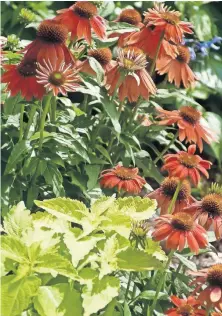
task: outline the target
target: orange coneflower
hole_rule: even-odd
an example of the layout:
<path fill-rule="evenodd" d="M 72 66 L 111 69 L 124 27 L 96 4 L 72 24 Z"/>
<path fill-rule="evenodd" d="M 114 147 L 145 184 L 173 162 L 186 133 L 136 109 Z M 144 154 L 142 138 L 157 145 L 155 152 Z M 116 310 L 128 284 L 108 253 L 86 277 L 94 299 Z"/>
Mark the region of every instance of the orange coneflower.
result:
<path fill-rule="evenodd" d="M 2 82 L 7 84 L 7 90 L 11 92 L 11 96 L 14 96 L 21 92 L 22 97 L 28 101 L 32 100 L 33 97 L 37 99 L 42 99 L 42 98 L 46 92 L 43 85 L 38 83 L 36 77 L 36 66 L 37 68 L 36 62 L 31 62 L 23 60 L 20 64 L 16 65 L 3 65 L 3 69 L 7 71 L 2 75 Z"/>
<path fill-rule="evenodd" d="M 95 58 L 101 65 L 103 67 L 105 74 L 114 66 L 115 62 L 113 61 L 112 60 L 112 53 L 110 49 L 108 48 L 100 48 L 96 49 L 92 49 L 88 51 L 88 56 L 91 57 Z M 77 67 L 80 72 L 83 72 L 88 74 L 95 75 L 96 74 L 94 70 L 91 67 L 88 59 L 85 59 L 87 60 L 77 62 Z"/>
<path fill-rule="evenodd" d="M 184 33 L 192 34 L 194 32 L 190 29 L 192 28 L 192 24 L 188 22 L 184 22 L 180 20 L 180 15 L 182 14 L 178 11 L 172 10 L 163 4 L 161 3 L 156 3 L 153 9 L 148 9 L 148 12 L 145 13 L 145 23 L 149 26 L 155 26 L 155 30 L 158 31 L 164 32 L 164 34 L 165 38 L 169 41 L 171 41 L 177 44 L 181 43 L 183 38 Z"/>
<path fill-rule="evenodd" d="M 156 199 L 158 204 L 158 206 L 160 209 L 160 214 L 163 215 L 168 213 L 168 209 L 169 207 L 175 192 L 180 181 L 180 179 L 176 177 L 166 177 L 158 189 L 146 195 L 148 197 L 152 199 Z M 187 180 L 183 180 L 175 203 L 173 207 L 173 213 L 176 213 L 182 211 L 184 207 L 186 207 L 190 205 L 195 201 L 196 201 L 191 195 L 191 188 L 190 184 Z"/>
<path fill-rule="evenodd" d="M 182 143 L 186 138 L 186 142 L 192 142 L 196 143 L 202 153 L 203 148 L 203 144 L 202 139 L 206 141 L 208 144 L 217 139 L 215 134 L 210 129 L 206 121 L 202 118 L 202 113 L 191 106 L 182 106 L 179 110 L 167 111 L 158 106 L 157 111 L 161 114 L 157 117 L 161 118 L 161 121 L 157 123 L 160 125 L 171 125 L 175 123 L 179 126 L 179 139 Z"/>
<path fill-rule="evenodd" d="M 166 239 L 166 248 L 173 249 L 177 250 L 181 252 L 187 244 L 190 249 L 197 254 L 200 248 L 205 248 L 208 244 L 206 232 L 204 228 L 195 222 L 192 216 L 184 212 L 180 212 L 171 216 L 170 214 L 161 216 L 155 220 L 154 232 L 151 234 L 155 241 L 161 241 Z"/>
<path fill-rule="evenodd" d="M 210 168 L 212 164 L 210 161 L 204 160 L 198 155 L 194 155 L 194 154 L 196 150 L 196 145 L 190 145 L 188 148 L 187 152 L 183 151 L 180 151 L 176 154 L 169 154 L 165 155 L 164 159 L 165 163 L 162 169 L 168 171 L 170 176 L 175 176 L 180 178 L 181 179 L 190 178 L 194 185 L 197 186 L 200 180 L 200 172 L 206 176 L 206 178 L 210 177 L 206 169 L 210 169 Z"/>
<path fill-rule="evenodd" d="M 197 201 L 184 209 L 189 212 L 196 215 L 195 216 L 198 220 L 199 224 L 202 225 L 207 231 L 213 224 L 213 226 L 217 240 L 218 239 L 222 238 L 222 196 L 221 194 L 212 192 L 204 196 L 204 197 L 201 201 Z"/>
<path fill-rule="evenodd" d="M 59 93 L 64 94 L 62 95 L 67 95 L 67 92 L 74 92 L 79 86 L 78 82 L 80 81 L 80 77 L 78 76 L 76 71 L 72 68 L 72 64 L 67 65 L 63 62 L 58 61 L 53 63 L 51 63 L 49 59 L 46 63 L 45 59 L 42 64 L 38 64 L 37 74 L 36 79 L 37 77 L 38 82 L 45 86 L 46 90 L 48 91 L 52 91 L 55 96 Z"/>
<path fill-rule="evenodd" d="M 209 268 L 200 270 L 196 272 L 190 272 L 191 275 L 196 276 L 196 278 L 191 284 L 191 285 L 196 284 L 196 289 L 195 287 L 194 293 L 200 292 L 198 296 L 198 300 L 203 304 L 205 304 L 206 303 L 208 307 L 211 306 L 215 307 L 222 311 L 222 264 L 215 264 Z M 203 285 L 206 286 L 204 290 L 200 291 L 200 290 Z"/>
<path fill-rule="evenodd" d="M 100 185 L 105 188 L 113 188 L 117 187 L 118 191 L 122 190 L 128 192 L 128 193 L 139 194 L 142 189 L 142 188 L 146 183 L 145 179 L 139 176 L 138 173 L 138 168 L 128 168 L 118 165 L 114 167 L 115 168 L 104 170 L 101 174 L 100 179 Z"/>
<path fill-rule="evenodd" d="M 155 57 L 161 37 L 161 31 L 151 30 L 148 26 L 144 26 L 139 32 L 135 32 L 128 36 L 126 40 L 125 45 L 133 45 L 141 49 L 152 59 Z M 177 58 L 176 57 L 178 53 L 177 46 L 168 42 L 168 41 L 163 38 L 158 55 L 157 57 L 160 58 L 168 56 L 168 55 L 173 58 Z"/>
<path fill-rule="evenodd" d="M 188 64 L 190 60 L 190 53 L 188 47 L 180 45 L 178 46 L 177 47 L 178 53 L 176 57 L 167 56 L 159 58 L 157 61 L 156 65 L 156 69 L 159 74 L 162 75 L 167 73 L 168 77 L 168 80 L 171 84 L 174 80 L 176 86 L 179 88 L 181 83 L 182 82 L 185 88 L 187 88 L 194 85 L 194 84 L 197 79 L 197 78 L 190 68 Z"/>
<path fill-rule="evenodd" d="M 91 42 L 91 27 L 97 36 L 101 38 L 105 38 L 106 26 L 105 21 L 102 17 L 98 16 L 97 7 L 92 3 L 88 1 L 77 1 L 76 3 L 67 9 L 64 9 L 57 11 L 59 14 L 55 19 L 66 26 L 71 34 L 71 39 L 74 40 L 75 38 L 80 39 L 84 38 L 90 45 Z"/>
<path fill-rule="evenodd" d="M 124 22 L 136 27 L 141 28 L 144 26 L 142 22 L 141 24 L 142 19 L 140 14 L 137 10 L 133 9 L 124 9 L 115 21 L 116 22 Z M 118 31 L 117 31 L 108 36 L 110 37 L 108 38 L 118 37 L 118 46 L 121 47 L 127 45 L 127 40 L 128 36 L 135 33 L 136 32 L 126 32 L 122 34 L 118 33 Z M 125 42 L 126 39 L 126 44 Z"/>
<path fill-rule="evenodd" d="M 41 63 L 44 59 L 53 62 L 58 61 L 56 60 L 63 61 L 63 60 L 67 63 L 73 63 L 74 61 L 72 56 L 65 44 L 65 42 L 68 36 L 68 31 L 65 26 L 61 25 L 54 20 L 44 20 L 39 26 L 37 32 L 37 36 L 35 40 L 24 48 L 22 52 L 25 52 L 25 59 L 31 61 L 35 60 Z"/>
<path fill-rule="evenodd" d="M 107 86 L 109 94 L 113 95 L 116 90 L 119 89 L 118 94 L 120 101 L 122 101 L 126 98 L 128 98 L 130 102 L 136 102 L 141 95 L 144 99 L 148 99 L 150 94 L 156 94 L 156 89 L 155 84 L 145 68 L 147 64 L 146 57 L 142 50 L 134 47 L 127 47 L 119 50 L 118 58 L 115 66 L 110 69 L 107 73 Z"/>
<path fill-rule="evenodd" d="M 193 296 L 189 296 L 189 297 L 184 299 L 180 299 L 179 297 L 173 295 L 173 296 L 169 297 L 171 298 L 171 300 L 176 307 L 170 309 L 166 311 L 166 315 L 171 316 L 206 316 L 206 311 L 205 311 L 202 309 L 200 309 L 201 305 L 200 301 L 196 300 Z"/>

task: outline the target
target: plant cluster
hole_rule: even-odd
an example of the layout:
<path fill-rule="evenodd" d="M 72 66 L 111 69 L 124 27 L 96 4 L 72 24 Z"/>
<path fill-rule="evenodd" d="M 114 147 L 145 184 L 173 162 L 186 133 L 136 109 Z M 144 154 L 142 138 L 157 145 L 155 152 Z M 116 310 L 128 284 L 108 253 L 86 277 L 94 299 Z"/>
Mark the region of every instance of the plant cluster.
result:
<path fill-rule="evenodd" d="M 1 241 L 3 274 L 2 281 L 2 312 L 4 316 L 118 315 L 181 316 L 219 315 L 222 311 L 222 263 L 199 271 L 191 259 L 193 255 L 210 251 L 212 247 L 209 242 L 222 237 L 222 188 L 217 182 L 207 189 L 200 200 L 193 194 L 203 178 L 208 179 L 215 164 L 221 170 L 221 137 L 213 124 L 221 121 L 209 112 L 205 114 L 203 109 L 194 99 L 195 85 L 200 85 L 198 75 L 191 68 L 192 53 L 204 50 L 196 42 L 185 38 L 191 36 L 196 31 L 191 22 L 183 21 L 180 12 L 159 2 L 146 10 L 143 16 L 133 8 L 125 8 L 113 22 L 105 19 L 109 5 L 91 1 L 77 1 L 68 8 L 58 10 L 55 16 L 45 16 L 43 21 L 31 10 L 23 8 L 17 17 L 21 26 L 18 36 L 13 35 L 1 39 L 2 78 L 4 107 L 3 114 L 3 165 L 2 212 L 4 217 Z M 36 37 L 30 42 L 19 40 L 24 28 L 36 26 Z M 206 41 L 204 53 L 221 39 L 216 38 Z M 204 157 L 205 143 L 211 150 L 211 161 Z M 164 104 L 169 102 L 177 104 L 170 110 L 164 109 Z M 172 263 L 173 258 L 178 261 L 176 270 Z"/>

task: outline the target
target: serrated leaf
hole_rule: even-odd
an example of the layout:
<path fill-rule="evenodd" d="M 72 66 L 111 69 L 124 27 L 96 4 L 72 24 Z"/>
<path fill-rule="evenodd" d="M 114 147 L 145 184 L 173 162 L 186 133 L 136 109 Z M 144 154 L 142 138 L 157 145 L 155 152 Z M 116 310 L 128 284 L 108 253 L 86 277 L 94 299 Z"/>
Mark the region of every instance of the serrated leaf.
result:
<path fill-rule="evenodd" d="M 115 199 L 114 197 L 108 197 L 104 196 L 94 202 L 91 207 L 91 212 L 97 215 L 97 216 L 101 215 L 112 206 L 114 205 Z"/>
<path fill-rule="evenodd" d="M 62 256 L 58 254 L 52 253 L 48 253 L 39 257 L 35 263 L 35 265 L 33 268 L 33 270 L 39 273 L 51 273 L 53 277 L 55 277 L 59 274 L 75 280 L 77 278 L 77 274 L 76 271 L 72 265 L 69 261 L 69 260 Z"/>
<path fill-rule="evenodd" d="M 22 140 L 15 145 L 8 159 L 8 161 L 6 166 L 5 173 L 6 174 L 10 173 L 17 165 L 18 163 L 22 161 L 22 160 L 29 151 L 31 151 L 32 148 L 29 141 Z"/>
<path fill-rule="evenodd" d="M 57 310 L 58 316 L 63 316 L 63 315 L 67 316 L 71 316 L 75 315 L 82 316 L 83 314 L 82 300 L 81 295 L 76 289 L 72 288 L 71 288 L 69 284 L 65 284 L 61 286 L 64 293 L 64 297 L 62 301 Z"/>
<path fill-rule="evenodd" d="M 89 213 L 89 212 L 86 206 L 81 202 L 77 200 L 73 200 L 66 198 L 57 198 L 48 200 L 40 201 L 34 201 L 37 206 L 42 208 L 51 214 L 57 217 L 71 222 L 75 222 L 81 224 L 81 220 L 86 216 L 87 217 Z"/>
<path fill-rule="evenodd" d="M 30 213 L 30 211 L 26 209 L 24 202 L 20 202 L 16 205 L 18 206 L 13 207 L 5 217 L 4 220 L 4 226 L 5 232 L 9 235 L 17 237 L 21 237 L 23 232 L 29 227 L 31 227 L 32 223 L 32 219 Z"/>
<path fill-rule="evenodd" d="M 117 258 L 116 256 L 119 250 L 119 244 L 115 233 L 114 235 L 107 239 L 105 243 L 103 251 L 100 252 L 100 259 L 101 267 L 99 277 L 100 279 L 104 277 L 105 275 L 109 274 L 114 271 L 117 270 L 118 265 L 117 264 Z"/>
<path fill-rule="evenodd" d="M 160 245 L 156 242 L 151 239 L 146 239 L 146 247 L 145 249 L 146 253 L 151 255 L 161 261 L 166 261 L 168 258 L 165 253 L 162 249 Z"/>
<path fill-rule="evenodd" d="M 101 280 L 98 279 L 94 280 L 93 287 L 92 289 L 85 287 L 84 286 L 82 296 L 83 300 L 84 316 L 89 316 L 103 308 L 115 297 L 118 295 L 120 284 L 119 280 L 117 278 L 110 276 L 106 276 Z"/>
<path fill-rule="evenodd" d="M 19 279 L 14 275 L 10 275 L 2 277 L 2 294 L 1 292 L 2 298 L 2 315 L 7 316 L 16 316 L 28 308 L 31 298 L 37 294 L 37 291 L 41 283 L 41 280 L 35 276 L 29 276 Z"/>
<path fill-rule="evenodd" d="M 77 266 L 80 260 L 84 258 L 96 245 L 98 241 L 103 239 L 106 237 L 102 236 L 102 237 L 91 236 L 80 238 L 77 239 L 74 234 L 71 231 L 64 234 L 64 241 L 72 257 L 72 263 L 74 267 L 78 267 Z"/>
<path fill-rule="evenodd" d="M 158 270 L 157 269 L 162 269 L 162 263 L 158 260 L 150 255 L 146 254 L 145 252 L 140 250 L 131 248 L 129 246 L 129 248 L 117 254 L 118 266 L 120 270 L 133 271 Z"/>
<path fill-rule="evenodd" d="M 115 22 L 109 21 L 107 31 L 108 35 L 109 34 L 116 32 L 122 34 L 126 32 L 131 32 L 139 30 L 139 28 L 127 23 L 123 22 Z"/>
<path fill-rule="evenodd" d="M 1 236 L 1 252 L 3 256 L 17 262 L 22 263 L 28 262 L 28 256 L 27 249 L 23 243 L 18 239 L 12 236 Z"/>

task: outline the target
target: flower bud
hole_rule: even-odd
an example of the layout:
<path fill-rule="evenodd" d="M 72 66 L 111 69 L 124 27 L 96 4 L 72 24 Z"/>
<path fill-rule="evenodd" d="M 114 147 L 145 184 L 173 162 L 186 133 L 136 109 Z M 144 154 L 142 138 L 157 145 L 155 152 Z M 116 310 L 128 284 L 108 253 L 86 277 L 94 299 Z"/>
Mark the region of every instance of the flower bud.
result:
<path fill-rule="evenodd" d="M 27 25 L 28 24 L 35 21 L 36 17 L 34 13 L 31 11 L 25 8 L 22 8 L 19 14 L 19 19 L 21 24 Z"/>

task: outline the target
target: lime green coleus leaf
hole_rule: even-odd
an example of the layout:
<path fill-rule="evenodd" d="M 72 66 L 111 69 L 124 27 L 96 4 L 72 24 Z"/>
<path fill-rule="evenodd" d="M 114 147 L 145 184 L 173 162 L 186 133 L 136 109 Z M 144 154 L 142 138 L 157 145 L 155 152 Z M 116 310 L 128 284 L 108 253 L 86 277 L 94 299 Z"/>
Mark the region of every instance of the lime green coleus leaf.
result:
<path fill-rule="evenodd" d="M 117 264 L 117 257 L 116 257 L 119 250 L 119 244 L 115 233 L 114 235 L 107 239 L 103 251 L 101 251 L 100 256 L 101 267 L 99 277 L 100 279 L 104 277 L 105 275 L 109 274 L 114 271 L 117 270 L 118 265 Z"/>
<path fill-rule="evenodd" d="M 97 215 L 101 215 L 110 208 L 114 205 L 115 201 L 115 197 L 108 197 L 104 196 L 94 202 L 91 207 L 91 212 Z"/>
<path fill-rule="evenodd" d="M 112 299 L 118 295 L 119 291 L 120 283 L 118 279 L 112 276 L 106 276 L 100 280 L 95 278 L 92 289 L 86 286 L 83 289 L 82 297 L 83 299 L 84 316 L 89 316 L 93 314 L 98 312 L 98 311 L 106 306 Z"/>
<path fill-rule="evenodd" d="M 31 298 L 37 294 L 37 291 L 41 283 L 41 281 L 38 277 L 34 276 L 27 276 L 23 278 L 18 279 L 15 275 L 11 275 L 2 277 L 2 289 L 1 293 L 2 299 L 1 298 L 2 303 L 1 307 L 2 315 L 7 316 L 16 316 L 26 309 L 27 309 L 31 301 Z"/>
<path fill-rule="evenodd" d="M 75 222 L 81 224 L 81 221 L 83 217 L 88 215 L 88 210 L 86 206 L 81 202 L 77 200 L 73 200 L 66 198 L 57 198 L 48 200 L 40 201 L 34 201 L 37 206 L 42 208 L 51 214 L 57 217 L 58 218 L 66 220 L 71 222 Z"/>
<path fill-rule="evenodd" d="M 69 284 L 62 283 L 64 284 L 57 284 L 53 286 L 44 286 L 40 287 L 38 291 L 38 295 L 34 299 L 34 307 L 38 312 L 40 316 L 69 316 L 76 315 L 80 316 L 83 315 L 82 303 L 81 294 L 74 289 L 73 290 Z"/>
<path fill-rule="evenodd" d="M 1 244 L 0 248 L 1 250 L 1 254 L 6 258 L 8 258 L 19 263 L 21 263 L 28 262 L 29 258 L 28 259 L 28 254 L 26 246 L 18 239 L 14 237 L 10 236 L 1 236 Z"/>
<path fill-rule="evenodd" d="M 70 231 L 68 231 L 64 236 L 64 241 L 71 255 L 72 259 L 72 263 L 74 267 L 78 267 L 77 266 L 80 260 L 84 258 L 96 245 L 98 241 L 103 239 L 106 237 L 104 236 L 88 236 L 81 238 L 76 238 L 74 234 Z"/>
<path fill-rule="evenodd" d="M 161 262 L 157 259 L 141 250 L 135 249 L 129 247 L 129 248 L 117 254 L 117 261 L 118 267 L 120 270 L 133 271 L 140 271 L 161 269 L 163 266 Z"/>
<path fill-rule="evenodd" d="M 162 249 L 160 245 L 156 242 L 151 239 L 147 239 L 146 242 L 146 246 L 145 251 L 146 253 L 151 255 L 161 261 L 166 261 L 168 258 L 165 253 Z"/>
<path fill-rule="evenodd" d="M 53 277 L 55 277 L 59 274 L 75 280 L 78 278 L 77 273 L 70 261 L 64 257 L 58 254 L 54 253 L 47 253 L 37 258 L 35 265 L 33 268 L 34 271 L 40 273 L 51 273 Z"/>
<path fill-rule="evenodd" d="M 32 218 L 30 214 L 30 211 L 25 208 L 24 202 L 21 202 L 16 205 L 18 206 L 13 207 L 9 212 L 4 218 L 4 229 L 7 234 L 13 236 L 21 237 L 23 232 L 24 232 L 27 228 L 32 226 Z"/>

